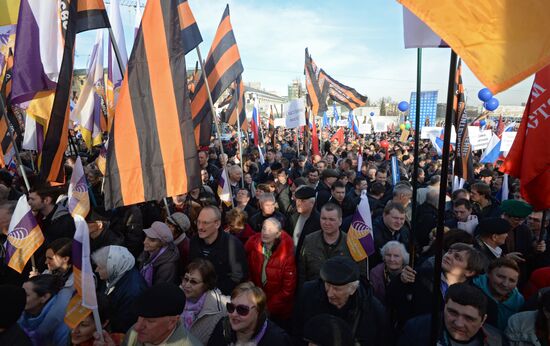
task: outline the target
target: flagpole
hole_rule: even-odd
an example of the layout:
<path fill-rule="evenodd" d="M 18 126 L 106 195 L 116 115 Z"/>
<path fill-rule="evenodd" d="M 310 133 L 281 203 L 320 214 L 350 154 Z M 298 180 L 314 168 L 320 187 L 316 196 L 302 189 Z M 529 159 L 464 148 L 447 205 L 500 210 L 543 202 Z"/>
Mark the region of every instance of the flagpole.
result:
<path fill-rule="evenodd" d="M 413 191 L 412 200 L 412 229 L 410 233 L 410 237 L 408 246 L 410 255 L 410 266 L 414 269 L 415 253 L 415 234 L 417 227 L 417 202 L 418 180 L 417 182 L 419 163 L 419 150 L 420 114 L 420 104 L 421 82 L 422 52 L 422 48 L 417 48 L 417 67 L 416 100 L 415 123 L 414 146 L 413 154 L 414 158 L 412 180 Z"/>
<path fill-rule="evenodd" d="M 244 189 L 244 170 L 242 152 L 242 144 L 241 133 L 240 114 L 238 105 L 238 101 L 236 107 L 237 119 L 238 131 L 237 135 L 238 137 L 239 153 L 239 157 L 242 173 L 241 178 L 242 186 Z"/>
<path fill-rule="evenodd" d="M 121 58 L 121 54 L 119 48 L 115 39 L 114 33 L 111 26 L 110 25 L 108 29 L 109 31 L 109 35 L 111 42 L 111 44 L 113 48 L 117 62 L 121 75 L 121 77 L 124 77 L 125 70 L 123 68 L 123 64 Z"/>
<path fill-rule="evenodd" d="M 436 345 L 438 340 L 441 321 L 440 322 L 442 298 L 440 292 L 443 249 L 443 239 L 445 211 L 446 196 L 449 166 L 450 146 L 454 94 L 454 86 L 456 74 L 457 60 L 457 55 L 452 49 L 451 52 L 446 112 L 444 131 L 444 140 L 442 157 L 441 178 L 439 193 L 437 224 L 437 229 L 435 243 L 434 280 L 433 282 L 434 302 L 432 311 L 431 330 L 431 341 L 430 345 Z M 419 99 L 419 93 L 416 98 Z"/>
<path fill-rule="evenodd" d="M 97 333 L 99 334 L 100 341 L 103 342 L 104 342 L 104 340 L 102 332 L 102 327 L 100 318 L 98 310 L 98 308 L 97 307 L 92 309 L 93 317 Z"/>
<path fill-rule="evenodd" d="M 214 104 L 212 99 L 211 92 L 208 82 L 205 69 L 204 68 L 204 63 L 201 55 L 199 46 L 197 44 L 196 50 L 199 62 L 200 62 L 202 72 L 201 74 L 205 83 L 205 85 L 207 92 L 209 103 L 211 108 L 211 112 L 214 119 L 215 124 L 218 137 L 220 141 L 220 150 L 221 154 L 224 154 L 223 146 L 222 142 L 221 133 L 219 122 L 215 112 Z"/>

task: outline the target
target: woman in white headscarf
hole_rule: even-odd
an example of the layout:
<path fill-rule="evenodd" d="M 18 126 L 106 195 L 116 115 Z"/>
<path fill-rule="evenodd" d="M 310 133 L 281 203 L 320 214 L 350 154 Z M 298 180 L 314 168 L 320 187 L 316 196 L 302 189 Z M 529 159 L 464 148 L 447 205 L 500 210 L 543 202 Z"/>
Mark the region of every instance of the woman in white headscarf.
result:
<path fill-rule="evenodd" d="M 111 326 L 112 332 L 119 333 L 125 333 L 137 320 L 137 314 L 134 307 L 134 301 L 147 287 L 146 283 L 135 266 L 135 259 L 126 247 L 112 245 L 101 248 L 92 254 L 92 259 L 97 266 L 95 270 L 104 284 L 99 286 L 104 289 L 104 293 L 108 295 L 112 311 Z"/>

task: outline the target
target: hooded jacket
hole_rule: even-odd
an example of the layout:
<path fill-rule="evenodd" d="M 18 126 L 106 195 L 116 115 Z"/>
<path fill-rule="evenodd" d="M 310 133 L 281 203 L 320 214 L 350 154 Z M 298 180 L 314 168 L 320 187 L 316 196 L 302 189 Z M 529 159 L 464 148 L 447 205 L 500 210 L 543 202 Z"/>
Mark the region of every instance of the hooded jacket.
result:
<path fill-rule="evenodd" d="M 525 301 L 521 294 L 515 287 L 507 299 L 502 302 L 497 301 L 493 296 L 489 288 L 489 284 L 487 274 L 484 274 L 474 278 L 473 283 L 482 290 L 488 299 L 487 322 L 488 323 L 495 326 L 502 331 L 506 328 L 509 318 L 520 310 Z"/>
<path fill-rule="evenodd" d="M 218 289 L 214 289 L 206 292 L 206 297 L 202 308 L 193 322 L 189 330 L 191 334 L 195 336 L 201 343 L 205 345 L 207 344 L 218 321 L 227 315 L 226 307 L 226 303 L 230 301 L 229 297 L 222 295 Z"/>
<path fill-rule="evenodd" d="M 269 313 L 279 319 L 287 319 L 291 317 L 297 280 L 297 274 L 294 256 L 294 247 L 292 238 L 282 230 L 279 243 L 272 248 L 272 254 L 267 263 L 266 272 L 267 279 L 265 284 L 262 283 L 262 271 L 264 260 L 263 246 L 260 232 L 251 237 L 244 247 L 247 254 L 251 281 L 257 286 L 262 288 L 266 294 L 267 298 L 267 305 Z"/>

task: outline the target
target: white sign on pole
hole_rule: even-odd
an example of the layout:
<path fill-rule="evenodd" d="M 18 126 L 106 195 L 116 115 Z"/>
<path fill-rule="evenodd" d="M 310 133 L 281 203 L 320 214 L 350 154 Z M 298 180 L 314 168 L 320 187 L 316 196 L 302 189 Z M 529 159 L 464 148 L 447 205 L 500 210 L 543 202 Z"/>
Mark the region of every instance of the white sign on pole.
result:
<path fill-rule="evenodd" d="M 284 118 L 275 118 L 274 121 L 274 126 L 277 127 L 285 127 L 286 125 L 286 118 L 282 117 Z"/>
<path fill-rule="evenodd" d="M 337 126 L 342 127 L 348 127 L 349 123 L 348 120 L 344 120 L 340 119 L 339 121 L 338 119 Z"/>
<path fill-rule="evenodd" d="M 501 151 L 506 152 L 510 151 L 511 147 L 512 146 L 516 136 L 517 132 L 503 132 L 502 134 L 501 147 Z"/>
<path fill-rule="evenodd" d="M 358 129 L 359 134 L 370 134 L 372 129 L 371 123 L 369 122 L 367 123 L 363 123 L 359 124 Z"/>
<path fill-rule="evenodd" d="M 387 132 L 387 126 L 386 122 L 382 121 L 374 121 L 374 132 L 376 133 L 383 132 Z"/>
<path fill-rule="evenodd" d="M 288 103 L 287 103 L 285 115 L 286 117 L 286 128 L 294 128 L 306 125 L 305 116 L 305 107 L 303 99 L 295 99 Z"/>
<path fill-rule="evenodd" d="M 482 150 L 486 149 L 488 146 L 492 136 L 492 130 L 479 130 L 479 127 L 469 126 L 468 133 L 470 138 L 470 142 L 473 151 Z M 471 130 L 475 131 L 471 134 L 470 132 Z"/>
<path fill-rule="evenodd" d="M 421 139 L 429 139 L 433 137 L 439 137 L 443 128 L 441 127 L 429 127 L 425 126 L 421 128 Z"/>

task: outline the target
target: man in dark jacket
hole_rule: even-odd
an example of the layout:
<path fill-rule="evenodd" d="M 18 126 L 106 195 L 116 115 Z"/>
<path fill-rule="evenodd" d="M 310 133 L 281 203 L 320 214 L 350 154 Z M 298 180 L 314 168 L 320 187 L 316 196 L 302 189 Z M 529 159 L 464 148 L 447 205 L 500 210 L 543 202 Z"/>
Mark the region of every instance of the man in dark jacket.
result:
<path fill-rule="evenodd" d="M 437 223 L 438 210 L 437 210 L 439 191 L 430 189 L 426 195 L 426 201 L 418 207 L 417 212 L 417 229 L 415 235 L 417 242 L 420 248 L 430 244 L 430 233 L 432 229 L 436 227 Z"/>
<path fill-rule="evenodd" d="M 490 186 L 482 182 L 478 182 L 471 185 L 471 199 L 474 203 L 474 206 L 479 219 L 482 219 L 486 217 L 498 217 L 502 214 L 498 201 L 492 197 L 491 192 Z"/>
<path fill-rule="evenodd" d="M 410 229 L 406 222 L 406 212 L 403 206 L 399 203 L 389 202 L 384 209 L 383 214 L 373 221 L 373 230 L 376 252 L 369 260 L 369 266 L 374 266 L 383 261 L 379 250 L 389 241 L 396 240 L 407 246 L 409 241 L 410 233 Z"/>
<path fill-rule="evenodd" d="M 323 205 L 328 202 L 332 195 L 331 190 L 332 185 L 336 182 L 339 177 L 338 171 L 331 169 L 325 169 L 321 174 L 321 180 L 318 184 L 316 188 L 317 195 L 316 198 L 316 202 L 317 210 L 320 211 Z"/>
<path fill-rule="evenodd" d="M 315 191 L 313 187 L 309 186 L 301 186 L 295 191 L 294 195 L 296 202 L 296 212 L 291 215 L 289 219 L 289 224 L 286 230 L 293 238 L 296 258 L 298 260 L 299 256 L 305 237 L 310 234 L 321 229 L 320 222 L 320 213 L 314 208 L 315 204 Z"/>
<path fill-rule="evenodd" d="M 286 219 L 284 215 L 280 212 L 276 210 L 276 200 L 273 194 L 269 193 L 266 193 L 260 196 L 259 201 L 260 211 L 253 215 L 249 217 L 248 223 L 252 229 L 256 232 L 260 232 L 264 221 L 271 217 L 275 217 L 281 224 L 284 230 L 286 227 Z"/>
<path fill-rule="evenodd" d="M 485 323 L 487 316 L 487 299 L 479 289 L 468 284 L 453 284 L 448 290 L 445 299 L 445 306 L 443 312 L 443 321 L 441 330 L 438 333 L 438 345 L 447 346 L 462 344 L 467 345 L 494 346 L 506 345 L 506 341 L 497 329 Z M 430 344 L 431 330 L 431 315 L 423 315 L 408 321 L 398 342 L 398 346 L 422 346 Z"/>
<path fill-rule="evenodd" d="M 61 192 L 58 187 L 44 187 L 39 189 L 31 189 L 28 199 L 28 203 L 32 210 L 34 212 L 38 213 L 42 217 L 40 225 L 45 237 L 45 245 L 49 244 L 50 242 L 59 238 L 74 238 L 75 226 L 74 220 L 67 209 L 61 205 L 55 203 Z"/>
<path fill-rule="evenodd" d="M 342 210 L 342 217 L 345 218 L 349 216 L 353 215 L 356 209 L 357 205 L 352 199 L 346 196 L 346 190 L 344 183 L 339 180 L 332 185 L 331 190 L 331 197 L 328 202 L 333 203 L 339 205 Z"/>
<path fill-rule="evenodd" d="M 304 286 L 300 296 L 296 301 L 293 325 L 293 333 L 295 340 L 295 345 L 306 345 L 303 340 L 304 324 L 314 316 L 326 313 L 343 319 L 351 328 L 356 344 L 363 345 L 387 345 L 389 336 L 388 331 L 388 320 L 382 304 L 373 296 L 370 290 L 360 285 L 359 269 L 356 263 L 347 257 L 337 256 L 326 261 L 321 270 L 320 274 L 321 278 L 317 280 L 307 282 Z"/>
<path fill-rule="evenodd" d="M 189 262 L 198 257 L 206 259 L 213 263 L 217 276 L 217 286 L 224 295 L 230 295 L 234 287 L 247 279 L 248 275 L 247 257 L 242 244 L 237 238 L 226 232 L 220 231 L 221 221 L 221 212 L 216 206 L 205 206 L 198 215 L 197 222 L 198 234 L 191 239 L 190 247 Z"/>

